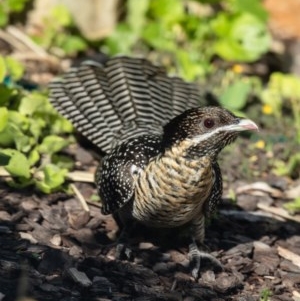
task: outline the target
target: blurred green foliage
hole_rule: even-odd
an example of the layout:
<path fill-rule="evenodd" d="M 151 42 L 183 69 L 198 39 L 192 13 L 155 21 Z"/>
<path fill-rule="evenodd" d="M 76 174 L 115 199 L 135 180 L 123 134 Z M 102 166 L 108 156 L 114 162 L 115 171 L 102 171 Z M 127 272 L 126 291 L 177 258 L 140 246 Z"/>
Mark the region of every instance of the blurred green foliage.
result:
<path fill-rule="evenodd" d="M 266 87 L 262 92 L 261 95 L 262 102 L 270 107 L 271 111 L 269 112 L 274 115 L 278 121 L 284 119 L 284 109 L 288 109 L 292 112 L 294 119 L 294 124 L 297 134 L 296 139 L 300 144 L 300 78 L 294 75 L 275 72 L 273 72 Z"/>
<path fill-rule="evenodd" d="M 0 3 L 0 27 L 2 27 L 6 26 L 9 22 L 9 18 L 12 13 L 17 13 L 22 11 L 25 5 L 29 0 L 2 0 Z"/>
<path fill-rule="evenodd" d="M 197 77 L 206 75 L 215 69 L 211 62 L 212 58 L 217 55 L 223 59 L 232 61 L 249 62 L 259 59 L 261 55 L 268 51 L 270 44 L 270 36 L 266 27 L 267 14 L 262 5 L 260 0 L 217 0 L 213 1 L 149 0 L 127 0 L 127 18 L 120 23 L 114 33 L 105 40 L 105 47 L 110 54 L 124 53 L 129 54 L 136 52 L 150 52 L 154 50 L 171 55 L 176 63 L 179 72 L 185 79 L 193 80 Z"/>
<path fill-rule="evenodd" d="M 287 210 L 293 214 L 298 213 L 300 212 L 300 197 L 299 197 L 294 200 L 286 203 L 284 206 Z"/>
<path fill-rule="evenodd" d="M 53 52 L 60 56 L 70 56 L 75 55 L 79 52 L 87 49 L 87 44 L 84 38 L 77 33 L 73 33 L 72 31 L 75 27 L 69 11 L 63 4 L 61 4 L 54 7 L 44 19 L 44 26 L 45 30 L 38 34 L 36 34 L 31 37 L 34 41 L 45 49 L 49 49 Z"/>
<path fill-rule="evenodd" d="M 65 135 L 72 132 L 72 127 L 70 123 L 57 114 L 48 102 L 47 95 L 41 92 L 27 92 L 13 83 L 22 76 L 20 65 L 10 57 L 4 57 L 0 56 L 0 92 L 2 96 L 0 99 L 0 164 L 7 170 L 14 180 L 11 184 L 17 187 L 25 187 L 29 185 L 34 185 L 43 192 L 48 193 L 61 188 L 65 180 L 67 170 L 58 164 L 59 160 L 55 155 L 72 142 L 72 138 L 68 134 L 65 139 L 57 135 Z M 8 85 L 6 82 L 6 77 L 12 77 Z M 55 158 L 55 166 L 53 163 Z"/>

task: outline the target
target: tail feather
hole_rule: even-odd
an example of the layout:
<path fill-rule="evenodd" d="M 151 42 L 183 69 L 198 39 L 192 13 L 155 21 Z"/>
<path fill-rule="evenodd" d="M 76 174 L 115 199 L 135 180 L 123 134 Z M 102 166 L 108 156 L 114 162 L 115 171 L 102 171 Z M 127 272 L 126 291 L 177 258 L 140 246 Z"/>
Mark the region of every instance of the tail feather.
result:
<path fill-rule="evenodd" d="M 163 68 L 152 65 L 148 60 L 124 57 L 116 57 L 111 59 L 103 66 L 95 62 L 84 63 L 79 68 L 73 68 L 65 74 L 63 78 L 55 80 L 50 84 L 50 100 L 56 109 L 73 123 L 76 128 L 92 142 L 106 152 L 116 143 L 129 137 L 146 133 L 159 133 L 164 125 L 171 119 L 189 108 L 199 106 L 199 93 L 195 85 L 188 83 L 177 77 L 168 77 Z"/>

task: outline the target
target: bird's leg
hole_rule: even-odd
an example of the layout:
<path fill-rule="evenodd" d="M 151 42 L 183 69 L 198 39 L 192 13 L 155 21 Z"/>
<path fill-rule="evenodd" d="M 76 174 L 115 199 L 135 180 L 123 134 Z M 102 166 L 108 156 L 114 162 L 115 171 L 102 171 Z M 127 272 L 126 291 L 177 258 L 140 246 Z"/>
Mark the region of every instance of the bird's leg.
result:
<path fill-rule="evenodd" d="M 190 265 L 192 269 L 192 276 L 196 279 L 198 278 L 202 259 L 207 259 L 220 268 L 223 269 L 222 264 L 212 255 L 208 251 L 208 249 L 203 242 L 205 233 L 205 219 L 204 215 L 194 220 L 190 228 L 191 232 L 191 237 L 192 241 L 189 245 L 189 251 Z"/>
<path fill-rule="evenodd" d="M 123 259 L 125 256 L 125 259 L 132 260 L 133 255 L 130 247 L 128 247 L 128 242 L 130 237 L 133 230 L 136 225 L 136 223 L 126 211 L 124 215 L 124 212 L 120 211 L 118 214 L 114 214 L 113 216 L 118 226 L 120 233 L 118 239 L 117 237 L 116 246 L 116 251 L 115 255 L 116 259 Z"/>
<path fill-rule="evenodd" d="M 129 225 L 125 225 L 120 234 L 120 235 L 117 240 L 116 245 L 116 251 L 115 255 L 116 259 L 121 259 L 125 257 L 126 259 L 131 260 L 133 256 L 132 251 L 130 247 L 128 247 L 128 241 L 134 225 L 128 226 Z"/>

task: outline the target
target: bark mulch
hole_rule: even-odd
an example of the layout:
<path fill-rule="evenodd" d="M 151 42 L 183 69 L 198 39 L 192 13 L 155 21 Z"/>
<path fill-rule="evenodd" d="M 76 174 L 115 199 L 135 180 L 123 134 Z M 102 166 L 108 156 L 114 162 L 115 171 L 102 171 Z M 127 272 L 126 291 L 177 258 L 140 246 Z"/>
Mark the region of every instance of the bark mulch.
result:
<path fill-rule="evenodd" d="M 181 235 L 176 232 L 166 233 L 151 231 L 139 227 L 131 241 L 134 256 L 132 261 L 120 261 L 114 259 L 115 248 L 113 243 L 116 236 L 117 228 L 111 216 L 103 216 L 97 203 L 89 203 L 89 212 L 84 211 L 76 198 L 62 193 L 43 195 L 31 190 L 16 191 L 0 181 L 0 300 L 62 300 L 66 301 L 93 300 L 180 300 L 190 301 L 197 300 L 213 301 L 230 300 L 249 301 L 260 300 L 285 301 L 300 301 L 300 222 L 297 216 L 282 217 L 276 210 L 281 210 L 283 189 L 270 180 L 270 183 L 246 184 L 235 180 L 230 186 L 236 193 L 236 203 L 225 199 L 217 216 L 210 221 L 207 226 L 206 243 L 223 265 L 225 270 L 221 271 L 203 260 L 199 279 L 195 281 L 190 274 L 186 245 L 179 245 L 176 238 Z M 79 189 L 87 199 L 95 192 L 93 185 L 76 183 Z M 229 188 L 225 182 L 225 190 Z"/>

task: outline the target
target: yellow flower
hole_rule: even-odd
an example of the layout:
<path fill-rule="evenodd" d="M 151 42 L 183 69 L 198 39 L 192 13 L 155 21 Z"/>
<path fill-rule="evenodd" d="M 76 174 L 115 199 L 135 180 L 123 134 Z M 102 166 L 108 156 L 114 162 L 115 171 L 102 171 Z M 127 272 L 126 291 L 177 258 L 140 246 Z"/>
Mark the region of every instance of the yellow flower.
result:
<path fill-rule="evenodd" d="M 232 66 L 232 69 L 234 73 L 238 73 L 239 74 L 243 72 L 244 71 L 244 67 L 243 66 L 239 64 L 236 64 Z"/>
<path fill-rule="evenodd" d="M 273 109 L 269 104 L 265 104 L 262 108 L 262 112 L 266 115 L 269 115 L 273 113 Z"/>
<path fill-rule="evenodd" d="M 265 141 L 261 140 L 259 140 L 255 143 L 255 147 L 259 149 L 264 149 L 265 147 Z"/>

